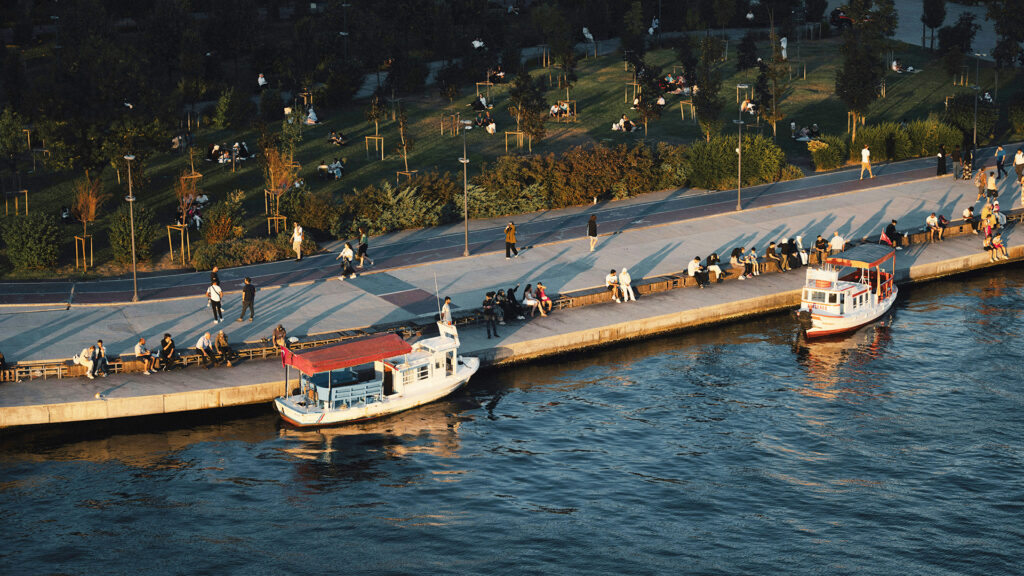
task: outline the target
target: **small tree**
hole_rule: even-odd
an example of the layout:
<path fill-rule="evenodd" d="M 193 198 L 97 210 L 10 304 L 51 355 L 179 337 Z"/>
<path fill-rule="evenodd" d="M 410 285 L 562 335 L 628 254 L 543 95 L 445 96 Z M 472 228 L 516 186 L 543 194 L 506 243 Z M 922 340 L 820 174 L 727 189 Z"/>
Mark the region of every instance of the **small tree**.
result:
<path fill-rule="evenodd" d="M 958 95 L 950 100 L 942 121 L 953 126 L 960 130 L 963 136 L 963 141 L 968 144 L 973 143 L 975 99 L 976 94 L 971 93 Z M 994 104 L 979 100 L 977 104 L 977 131 L 980 137 L 986 137 L 992 132 L 998 118 L 999 110 Z"/>
<path fill-rule="evenodd" d="M 375 136 L 379 136 L 379 121 L 384 118 L 386 112 L 386 108 L 379 94 L 374 94 L 371 100 L 370 105 L 365 111 L 365 116 L 368 123 L 371 122 L 375 125 Z"/>
<path fill-rule="evenodd" d="M 955 75 L 959 70 L 966 56 L 971 50 L 975 36 L 980 27 L 976 22 L 974 14 L 962 13 L 954 25 L 942 27 L 939 31 L 939 50 L 942 54 L 944 68 L 948 74 Z"/>
<path fill-rule="evenodd" d="M 8 164 L 8 168 L 13 172 L 17 170 L 17 156 L 26 148 L 26 139 L 22 131 L 26 121 L 20 115 L 9 108 L 5 108 L 0 115 L 0 154 Z"/>
<path fill-rule="evenodd" d="M 413 146 L 413 139 L 408 136 L 408 120 L 404 105 L 399 104 L 397 114 L 397 119 L 400 136 L 400 150 L 402 154 L 404 163 L 404 168 L 405 172 L 409 172 L 408 157 L 408 152 Z"/>
<path fill-rule="evenodd" d="M 693 42 L 688 35 L 682 35 L 676 42 L 674 46 L 677 58 L 683 69 L 683 76 L 688 86 L 693 86 L 696 82 L 697 75 L 696 75 L 698 59 L 694 53 Z"/>
<path fill-rule="evenodd" d="M 700 57 L 697 64 L 696 81 L 694 88 L 693 103 L 695 107 L 698 121 L 707 141 L 710 141 L 713 132 L 717 132 L 721 125 L 721 113 L 724 106 L 724 102 L 719 93 L 721 88 L 721 79 L 720 64 L 723 47 L 720 39 L 706 36 L 701 40 L 700 51 Z"/>
<path fill-rule="evenodd" d="M 74 217 L 83 224 L 83 237 L 87 235 L 87 229 L 88 223 L 95 221 L 100 207 L 110 195 L 102 193 L 102 185 L 99 178 L 91 179 L 87 170 L 85 177 L 74 183 L 74 200 L 71 211 Z"/>
<path fill-rule="evenodd" d="M 646 51 L 646 44 L 647 28 L 643 12 L 642 3 L 638 0 L 634 0 L 630 6 L 630 8 L 623 17 L 623 26 L 619 29 L 621 46 L 624 51 L 632 52 L 635 56 L 640 57 L 644 55 Z"/>
<path fill-rule="evenodd" d="M 203 240 L 209 244 L 214 244 L 240 238 L 244 235 L 244 213 L 242 206 L 245 194 L 240 189 L 228 194 L 226 199 L 213 205 L 206 213 L 203 229 Z"/>
<path fill-rule="evenodd" d="M 782 58 L 781 43 L 773 27 L 770 33 L 771 58 L 760 63 L 760 72 L 755 88 L 756 98 L 760 105 L 760 115 L 772 124 L 773 140 L 777 137 L 777 123 L 785 118 L 781 110 L 781 103 L 790 91 L 789 72 L 788 63 Z"/>
<path fill-rule="evenodd" d="M 56 268 L 61 240 L 60 230 L 53 217 L 38 212 L 34 212 L 26 216 L 12 219 L 7 222 L 3 230 L 3 238 L 6 245 L 8 258 L 16 269 L 23 270 Z"/>
<path fill-rule="evenodd" d="M 748 31 L 743 37 L 737 48 L 737 71 L 742 72 L 748 70 L 757 66 L 757 60 L 758 60 L 756 43 L 752 32 Z"/>
<path fill-rule="evenodd" d="M 930 46 L 930 50 L 934 51 L 935 47 L 935 30 L 942 26 L 946 15 L 945 0 L 923 0 L 923 12 L 921 18 L 923 25 L 928 27 L 931 31 Z"/>
<path fill-rule="evenodd" d="M 122 205 L 115 214 L 110 226 L 110 239 L 115 261 L 122 265 L 127 265 L 132 262 L 131 227 L 130 223 L 134 219 L 135 231 L 135 252 L 137 261 L 149 261 L 152 256 L 152 245 L 156 238 L 159 230 L 156 222 L 151 213 L 136 201 L 133 209 L 135 213 L 130 214 L 131 208 L 127 205 Z"/>
<path fill-rule="evenodd" d="M 652 66 L 635 56 L 632 64 L 637 72 L 636 79 L 641 88 L 637 107 L 639 118 L 644 126 L 644 134 L 646 139 L 649 121 L 661 117 L 662 106 L 657 103 L 663 93 L 659 81 L 662 77 L 661 68 Z"/>
<path fill-rule="evenodd" d="M 517 130 L 524 132 L 532 138 L 541 139 L 546 134 L 544 125 L 546 110 L 546 106 L 542 91 L 538 83 L 527 71 L 523 70 L 518 74 L 509 91 L 509 101 L 508 110 L 516 122 Z"/>

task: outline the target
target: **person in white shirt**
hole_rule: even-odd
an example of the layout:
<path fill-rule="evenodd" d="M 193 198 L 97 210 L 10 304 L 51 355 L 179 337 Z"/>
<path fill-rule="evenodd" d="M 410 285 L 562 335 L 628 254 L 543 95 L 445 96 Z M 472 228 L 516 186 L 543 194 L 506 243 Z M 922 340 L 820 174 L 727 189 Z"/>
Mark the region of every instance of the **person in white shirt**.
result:
<path fill-rule="evenodd" d="M 606 277 L 605 282 L 606 287 L 612 292 L 613 300 L 617 303 L 621 303 L 619 296 L 619 281 L 616 272 L 613 268 Z"/>
<path fill-rule="evenodd" d="M 264 75 L 265 74 L 259 73 L 257 81 L 258 83 L 258 88 L 262 90 L 263 89 L 268 85 L 268 83 Z"/>
<path fill-rule="evenodd" d="M 978 220 L 975 214 L 974 208 L 973 206 L 969 206 L 963 210 L 962 216 L 965 222 L 969 223 L 971 225 L 973 234 L 978 235 Z"/>
<path fill-rule="evenodd" d="M 1024 178 L 1024 150 L 1018 148 L 1018 149 L 1014 157 L 1014 168 L 1017 176 L 1019 182 L 1023 176 Z"/>
<path fill-rule="evenodd" d="M 94 379 L 93 371 L 94 365 L 93 357 L 95 352 L 95 346 L 90 346 L 86 348 L 83 348 L 79 355 L 73 358 L 73 362 L 86 368 L 86 377 L 90 379 Z"/>
<path fill-rule="evenodd" d="M 353 258 L 354 260 L 355 253 L 349 242 L 346 242 L 343 248 L 335 259 L 338 260 L 342 260 L 342 274 L 337 278 L 342 281 L 347 277 L 351 278 L 356 276 L 355 272 L 351 265 Z"/>
<path fill-rule="evenodd" d="M 861 166 L 860 178 L 862 181 L 864 172 L 866 169 L 871 179 L 873 175 L 870 162 L 870 151 L 868 145 L 865 144 L 862 149 L 861 154 L 862 161 Z"/>
<path fill-rule="evenodd" d="M 935 213 L 933 212 L 926 219 L 926 226 L 929 232 L 929 240 L 933 242 L 936 238 L 941 241 L 942 239 L 942 230 L 939 225 L 939 221 Z"/>
<path fill-rule="evenodd" d="M 841 252 L 845 249 L 845 240 L 836 230 L 833 237 L 830 241 L 829 244 L 830 249 L 833 254 Z"/>
<path fill-rule="evenodd" d="M 619 289 L 622 295 L 622 302 L 635 301 L 635 294 L 631 286 L 631 278 L 627 268 L 623 268 L 618 277 L 619 285 Z"/>
<path fill-rule="evenodd" d="M 706 271 L 701 264 L 701 260 L 699 256 L 695 256 L 690 262 L 687 269 L 688 275 L 694 278 L 700 288 L 703 288 L 708 283 Z"/>
<path fill-rule="evenodd" d="M 143 375 L 150 375 L 152 370 L 153 370 L 156 359 L 146 346 L 146 342 L 144 338 L 140 338 L 134 349 L 134 353 L 138 360 L 142 361 L 144 365 Z"/>
<path fill-rule="evenodd" d="M 301 250 L 303 238 L 303 228 L 296 222 L 294 225 L 293 232 L 291 236 L 291 241 L 293 249 L 297 256 L 296 261 L 301 261 L 302 258 L 301 254 Z"/>
<path fill-rule="evenodd" d="M 223 320 L 222 307 L 222 300 L 223 292 L 219 285 L 219 281 L 214 281 L 208 288 L 206 294 L 208 298 L 209 304 L 212 311 L 215 323 L 218 323 Z"/>
<path fill-rule="evenodd" d="M 452 325 L 452 317 L 450 308 L 451 298 L 446 296 L 442 307 L 440 313 L 440 320 L 443 324 L 448 325 Z"/>
<path fill-rule="evenodd" d="M 213 346 L 210 337 L 210 333 L 207 332 L 197 340 L 195 347 L 202 357 L 204 363 L 204 367 L 208 369 L 215 364 L 215 360 Z"/>

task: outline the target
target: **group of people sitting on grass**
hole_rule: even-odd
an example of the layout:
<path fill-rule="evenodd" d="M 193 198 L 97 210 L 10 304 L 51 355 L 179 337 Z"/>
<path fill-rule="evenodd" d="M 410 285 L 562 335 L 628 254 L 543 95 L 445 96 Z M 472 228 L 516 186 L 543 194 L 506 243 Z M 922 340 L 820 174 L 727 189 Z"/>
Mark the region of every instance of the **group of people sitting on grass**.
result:
<path fill-rule="evenodd" d="M 348 144 L 348 140 L 344 134 L 340 132 L 337 132 L 332 130 L 328 137 L 328 143 L 338 146 L 344 146 Z"/>
<path fill-rule="evenodd" d="M 611 129 L 614 131 L 631 132 L 636 129 L 637 126 L 630 120 L 626 114 L 623 114 L 621 118 L 617 122 L 613 123 Z"/>
<path fill-rule="evenodd" d="M 798 141 L 804 142 L 808 142 L 819 139 L 821 135 L 820 129 L 816 123 L 813 123 L 809 129 L 806 125 L 798 130 L 796 122 L 791 122 L 791 126 L 792 138 Z"/>
<path fill-rule="evenodd" d="M 244 141 L 242 143 L 236 142 L 231 146 L 214 144 L 209 146 L 205 160 L 210 162 L 229 163 L 234 159 L 236 161 L 243 161 L 253 157 Z"/>
<path fill-rule="evenodd" d="M 332 178 L 336 180 L 341 179 L 344 174 L 344 159 L 336 158 L 329 165 L 326 160 L 322 160 L 318 167 L 318 175 L 322 178 Z"/>
<path fill-rule="evenodd" d="M 568 101 L 562 101 L 551 105 L 549 113 L 552 118 L 561 119 L 573 117 L 573 111 L 570 107 Z"/>
<path fill-rule="evenodd" d="M 469 105 L 473 108 L 471 109 L 481 112 L 487 111 L 493 107 L 493 105 L 489 104 L 486 97 L 481 94 Z"/>
<path fill-rule="evenodd" d="M 666 93 L 679 95 L 680 94 L 689 94 L 690 90 L 686 83 L 685 79 L 682 75 L 674 76 L 671 74 L 666 74 L 663 78 L 659 80 L 659 89 Z"/>
<path fill-rule="evenodd" d="M 209 198 L 205 193 L 200 191 L 198 197 L 191 194 L 184 197 L 180 203 L 176 207 L 175 225 L 183 225 L 196 230 L 200 230 L 203 223 L 202 210 L 209 204 Z"/>
<path fill-rule="evenodd" d="M 483 128 L 490 134 L 496 133 L 496 123 L 492 116 L 489 110 L 478 114 L 474 122 L 475 127 Z"/>

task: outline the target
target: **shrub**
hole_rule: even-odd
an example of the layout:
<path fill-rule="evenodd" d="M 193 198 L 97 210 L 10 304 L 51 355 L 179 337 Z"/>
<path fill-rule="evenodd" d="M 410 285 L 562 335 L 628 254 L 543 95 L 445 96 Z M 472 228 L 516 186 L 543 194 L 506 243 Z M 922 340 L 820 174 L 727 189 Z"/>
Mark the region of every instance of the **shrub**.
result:
<path fill-rule="evenodd" d="M 60 230 L 54 218 L 40 213 L 35 213 L 21 217 L 15 217 L 8 220 L 3 229 L 3 238 L 6 245 L 8 258 L 13 266 L 20 270 L 56 268 L 58 261 L 58 252 L 62 240 Z"/>
<path fill-rule="evenodd" d="M 736 145 L 735 139 L 731 139 L 721 136 L 715 136 L 709 141 L 695 141 L 688 150 L 689 170 L 689 184 L 694 187 L 712 190 L 725 189 L 733 185 L 735 181 L 737 168 Z"/>
<path fill-rule="evenodd" d="M 816 171 L 823 171 L 835 169 L 845 165 L 849 156 L 846 143 L 844 139 L 835 136 L 827 135 L 822 135 L 821 139 L 808 142 L 808 149 L 810 152 L 813 165 Z"/>
<path fill-rule="evenodd" d="M 269 122 L 281 119 L 283 115 L 283 102 L 281 92 L 275 88 L 266 88 L 261 94 L 259 100 L 259 117 L 264 121 Z"/>
<path fill-rule="evenodd" d="M 949 152 L 962 143 L 962 135 L 957 128 L 940 122 L 934 118 L 930 117 L 925 120 L 917 120 L 910 123 L 907 130 L 910 139 L 911 155 L 917 157 L 932 156 L 938 153 L 940 145 L 944 145 Z"/>
<path fill-rule="evenodd" d="M 688 166 L 686 158 L 687 148 L 681 145 L 673 145 L 662 142 L 657 145 L 656 155 L 658 168 L 657 181 L 657 187 L 661 189 L 684 186 L 687 180 Z"/>
<path fill-rule="evenodd" d="M 1009 104 L 1009 119 L 1013 127 L 1013 131 L 1018 134 L 1024 133 L 1024 100 L 1016 99 Z"/>
<path fill-rule="evenodd" d="M 289 222 L 298 222 L 305 228 L 320 238 L 330 232 L 339 215 L 339 208 L 334 202 L 330 192 L 325 189 L 314 193 L 308 188 L 303 186 L 297 189 L 291 189 L 280 197 L 280 213 L 288 218 Z"/>
<path fill-rule="evenodd" d="M 288 257 L 291 253 L 290 246 L 283 246 L 276 240 L 251 238 L 242 238 L 214 244 L 201 243 L 192 250 L 192 265 L 198 270 L 207 270 L 215 266 L 222 267 L 230 267 L 275 261 Z"/>
<path fill-rule="evenodd" d="M 915 156 L 912 152 L 912 144 L 908 129 L 901 128 L 899 124 L 892 122 L 885 122 L 875 125 L 867 125 L 857 131 L 857 139 L 850 151 L 850 158 L 859 161 L 860 157 L 860 151 L 865 143 L 869 146 L 872 161 L 895 160 L 904 160 Z"/>
<path fill-rule="evenodd" d="M 229 193 L 224 201 L 216 203 L 207 210 L 203 225 L 203 240 L 210 245 L 242 237 L 244 233 L 244 213 L 242 209 L 242 202 L 244 198 L 244 192 L 239 190 Z"/>
<path fill-rule="evenodd" d="M 786 164 L 782 169 L 779 176 L 778 181 L 788 181 L 802 178 L 804 175 L 802 170 L 798 167 L 792 164 Z"/>
<path fill-rule="evenodd" d="M 132 216 L 129 211 L 130 207 L 126 205 L 122 205 L 115 214 L 109 228 L 110 241 L 115 261 L 123 265 L 131 264 L 132 260 L 131 227 L 130 223 Z M 136 201 L 134 209 L 135 245 L 136 261 L 149 261 L 152 256 L 152 245 L 157 236 L 159 229 L 151 213 Z"/>
<path fill-rule="evenodd" d="M 240 128 L 246 126 L 256 113 L 254 104 L 245 96 L 241 95 L 233 88 L 228 88 L 221 93 L 213 112 L 213 124 L 219 128 Z"/>
<path fill-rule="evenodd" d="M 379 186 L 369 186 L 361 190 L 357 190 L 353 196 L 347 198 L 336 222 L 331 228 L 332 234 L 339 238 L 348 236 L 355 232 L 356 228 L 361 226 L 370 234 L 379 234 L 401 229 L 434 226 L 439 224 L 441 211 L 437 202 L 424 197 L 415 184 L 399 188 L 386 181 Z"/>
<path fill-rule="evenodd" d="M 474 218 L 487 218 L 526 213 L 542 210 L 549 207 L 547 195 L 539 183 L 535 183 L 515 192 L 501 189 L 496 190 L 474 185 L 469 187 L 469 217 Z"/>

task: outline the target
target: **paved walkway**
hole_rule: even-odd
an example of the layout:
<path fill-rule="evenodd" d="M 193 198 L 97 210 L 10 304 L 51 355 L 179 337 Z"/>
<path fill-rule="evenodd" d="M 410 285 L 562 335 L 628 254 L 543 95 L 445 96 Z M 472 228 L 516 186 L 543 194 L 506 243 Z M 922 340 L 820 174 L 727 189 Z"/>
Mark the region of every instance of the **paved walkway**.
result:
<path fill-rule="evenodd" d="M 976 189 L 968 182 L 932 177 L 934 160 L 926 159 L 878 167 L 874 181 L 858 181 L 856 172 L 846 171 L 745 190 L 744 211 L 735 212 L 735 191 L 706 193 L 691 190 L 664 192 L 600 206 L 552 211 L 517 217 L 524 245 L 532 246 L 509 263 L 501 252 L 503 220 L 473 221 L 471 229 L 471 257 L 461 258 L 461 225 L 405 232 L 378 238 L 370 248 L 378 261 L 372 272 L 341 283 L 331 255 L 222 271 L 221 276 L 232 288 L 243 275 L 253 276 L 260 289 L 257 295 L 257 321 L 235 323 L 241 304 L 236 293 L 226 297 L 227 324 L 213 324 L 203 296 L 208 273 L 168 275 L 139 279 L 144 301 L 139 304 L 103 304 L 130 295 L 130 279 L 76 284 L 72 307 L 10 306 L 0 309 L 0 348 L 9 360 L 36 360 L 69 357 L 96 339 L 104 339 L 112 353 L 127 353 L 140 335 L 155 343 L 165 331 L 173 334 L 180 346 L 191 346 L 204 330 L 224 329 L 233 341 L 265 338 L 279 322 L 294 334 L 306 334 L 406 320 L 436 313 L 435 285 L 441 296 L 451 295 L 457 307 L 478 307 L 484 291 L 543 280 L 552 292 L 600 286 L 608 269 L 628 266 L 634 279 L 683 270 L 690 259 L 716 251 L 724 257 L 736 246 L 757 245 L 760 252 L 768 242 L 803 234 L 807 246 L 817 234 L 831 235 L 833 230 L 854 238 L 878 234 L 889 218 L 899 218 L 901 229 L 919 228 L 932 210 L 954 218 L 975 199 Z M 50 283 L 0 285 L 1 297 L 10 304 L 42 293 L 55 302 Z M 589 212 L 598 212 L 602 237 L 596 252 L 588 253 L 583 235 Z M 94 305 L 76 305 L 91 298 Z M 1008 208 L 1011 195 L 1003 194 Z"/>

